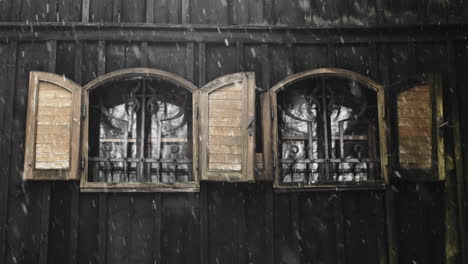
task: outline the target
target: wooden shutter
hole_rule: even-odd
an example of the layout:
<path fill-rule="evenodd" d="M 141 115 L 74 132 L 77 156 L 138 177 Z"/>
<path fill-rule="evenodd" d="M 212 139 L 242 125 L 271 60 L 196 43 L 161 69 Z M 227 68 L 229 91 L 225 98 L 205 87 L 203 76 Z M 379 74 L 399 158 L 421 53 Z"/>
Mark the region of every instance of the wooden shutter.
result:
<path fill-rule="evenodd" d="M 445 154 L 444 147 L 443 130 L 446 124 L 444 120 L 443 101 L 443 87 L 440 75 L 419 76 L 408 83 L 398 84 L 391 87 L 393 108 L 391 111 L 392 115 L 391 120 L 393 148 L 393 167 L 393 178 L 397 179 L 415 181 L 424 181 L 445 180 Z"/>
<path fill-rule="evenodd" d="M 201 88 L 200 101 L 201 150 L 200 159 L 201 179 L 213 181 L 231 181 L 235 182 L 254 181 L 255 145 L 255 82 L 254 73 L 237 73 L 224 76 L 214 80 Z"/>
<path fill-rule="evenodd" d="M 270 102 L 270 92 L 265 92 L 260 95 L 260 100 L 262 113 L 262 125 L 263 147 L 263 169 L 262 180 L 272 180 L 273 174 L 273 167 L 272 160 L 273 162 L 272 151 L 273 151 L 272 144 L 272 127 L 273 111 Z"/>
<path fill-rule="evenodd" d="M 80 127 L 81 87 L 75 83 L 62 76 L 49 73 L 39 72 L 31 72 L 30 74 L 28 107 L 26 129 L 25 158 L 23 179 L 28 180 L 71 180 L 78 179 Z"/>

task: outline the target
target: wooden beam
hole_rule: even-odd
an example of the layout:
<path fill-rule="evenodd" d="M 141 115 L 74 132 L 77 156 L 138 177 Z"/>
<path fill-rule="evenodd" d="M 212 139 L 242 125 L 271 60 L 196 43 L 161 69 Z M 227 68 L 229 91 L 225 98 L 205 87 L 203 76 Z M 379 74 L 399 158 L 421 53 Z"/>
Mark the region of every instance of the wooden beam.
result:
<path fill-rule="evenodd" d="M 91 20 L 89 20 L 90 10 L 90 0 L 82 0 L 82 23 L 87 23 Z"/>
<path fill-rule="evenodd" d="M 8 201 L 10 169 L 10 161 L 12 134 L 13 113 L 15 84 L 16 80 L 16 66 L 17 48 L 18 44 L 16 41 L 8 42 L 5 53 L 0 60 L 6 65 L 6 70 L 0 78 L 2 80 L 0 83 L 2 97 L 5 101 L 0 106 L 0 113 L 2 120 L 2 126 L 3 130 L 1 134 L 0 143 L 0 165 L 0 208 L 2 208 L 0 211 L 0 262 L 4 263 L 6 256 L 7 233 L 8 221 Z"/>
<path fill-rule="evenodd" d="M 405 27 L 392 28 L 393 30 L 373 28 L 364 29 L 360 28 L 335 28 L 331 29 L 323 28 L 296 28 L 243 26 L 218 27 L 191 25 L 178 25 L 164 26 L 160 25 L 106 24 L 95 23 L 91 24 L 53 23 L 30 24 L 26 26 L 22 24 L 1 23 L 0 28 L 0 39 L 19 40 L 68 40 L 72 41 L 81 40 L 110 40 L 127 41 L 176 42 L 200 42 L 202 39 L 204 43 L 224 43 L 227 39 L 231 44 L 238 40 L 248 44 L 284 44 L 289 43 L 294 44 L 325 44 L 329 43 L 342 44 L 366 44 L 372 41 L 378 43 L 385 42 L 389 43 L 430 42 L 453 40 L 464 40 L 465 36 L 463 32 L 464 28 L 449 27 L 416 29 Z"/>

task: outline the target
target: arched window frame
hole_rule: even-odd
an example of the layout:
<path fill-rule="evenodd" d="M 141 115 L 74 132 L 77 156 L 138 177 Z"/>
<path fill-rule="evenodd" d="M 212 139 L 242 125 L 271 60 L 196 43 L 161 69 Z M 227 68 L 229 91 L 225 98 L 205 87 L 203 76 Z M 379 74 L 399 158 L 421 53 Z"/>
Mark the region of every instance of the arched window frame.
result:
<path fill-rule="evenodd" d="M 367 77 L 357 73 L 348 70 L 332 68 L 321 68 L 302 72 L 290 76 L 274 85 L 269 91 L 263 94 L 261 99 L 262 105 L 264 149 L 266 172 L 274 176 L 274 188 L 281 188 L 316 187 L 336 187 L 337 185 L 321 185 L 305 184 L 290 186 L 280 185 L 280 176 L 278 134 L 277 101 L 277 93 L 284 87 L 305 79 L 324 77 L 331 77 L 351 80 L 355 81 L 376 92 L 377 96 L 378 112 L 378 119 L 381 175 L 383 180 L 382 183 L 388 183 L 388 171 L 387 166 L 388 162 L 387 139 L 387 127 L 385 119 L 385 94 L 384 87 Z M 366 185 L 366 182 L 361 182 L 355 186 Z M 338 185 L 349 185 L 344 182 Z M 375 185 L 376 183 L 370 183 Z"/>
<path fill-rule="evenodd" d="M 83 117 L 81 151 L 82 162 L 81 179 L 81 189 L 84 191 L 101 191 L 105 190 L 122 191 L 166 191 L 170 192 L 179 191 L 198 191 L 199 187 L 198 162 L 198 118 L 199 90 L 196 86 L 187 80 L 174 74 L 161 70 L 145 68 L 131 68 L 112 72 L 99 77 L 87 84 L 83 88 L 83 98 L 82 111 Z M 192 93 L 192 105 L 193 109 L 192 116 L 193 124 L 192 122 L 193 166 L 193 182 L 176 182 L 172 183 L 152 182 L 121 182 L 117 183 L 101 182 L 92 182 L 88 181 L 88 143 L 89 137 L 88 133 L 89 123 L 89 106 L 90 93 L 92 90 L 115 80 L 132 78 L 133 77 L 142 77 L 155 78 L 173 83 L 182 88 L 186 89 Z"/>

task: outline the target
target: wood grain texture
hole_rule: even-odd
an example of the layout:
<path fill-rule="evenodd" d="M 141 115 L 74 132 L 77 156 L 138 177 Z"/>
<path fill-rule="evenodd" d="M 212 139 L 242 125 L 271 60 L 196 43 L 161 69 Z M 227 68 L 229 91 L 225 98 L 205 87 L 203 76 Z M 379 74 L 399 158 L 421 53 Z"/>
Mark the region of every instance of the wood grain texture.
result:
<path fill-rule="evenodd" d="M 214 80 L 202 87 L 202 99 L 201 104 L 203 107 L 201 112 L 202 138 L 201 142 L 202 150 L 201 155 L 202 159 L 201 174 L 202 179 L 219 181 L 226 180 L 244 181 L 253 180 L 255 161 L 254 142 L 253 138 L 255 132 L 253 123 L 255 115 L 254 100 L 254 81 L 252 73 L 239 73 L 225 76 Z"/>
<path fill-rule="evenodd" d="M 26 137 L 25 166 L 24 179 L 61 179 L 65 180 L 72 179 L 77 179 L 78 175 L 79 146 L 80 132 L 81 87 L 73 82 L 57 75 L 47 73 L 33 72 L 30 76 L 30 93 L 27 122 L 28 126 Z M 44 169 L 48 171 L 39 171 Z"/>

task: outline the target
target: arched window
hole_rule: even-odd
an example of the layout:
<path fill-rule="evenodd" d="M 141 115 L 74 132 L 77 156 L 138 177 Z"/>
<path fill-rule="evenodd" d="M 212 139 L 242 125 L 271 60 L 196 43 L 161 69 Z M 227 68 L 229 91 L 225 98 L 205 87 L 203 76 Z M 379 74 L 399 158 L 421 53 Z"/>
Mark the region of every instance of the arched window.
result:
<path fill-rule="evenodd" d="M 167 72 L 149 69 L 127 69 L 105 75 L 93 81 L 84 87 L 84 101 L 86 116 L 83 132 L 83 148 L 84 166 L 82 178 L 82 188 L 89 189 L 107 187 L 117 188 L 168 187 L 198 187 L 197 169 L 193 159 L 196 155 L 198 144 L 194 143 L 197 137 L 196 114 L 198 102 L 198 88 L 189 82 L 177 76 Z"/>
<path fill-rule="evenodd" d="M 199 89 L 187 80 L 165 71 L 143 68 L 134 68 L 112 72 L 102 76 L 82 87 L 63 77 L 50 73 L 32 72 L 30 76 L 30 101 L 28 105 L 28 123 L 24 180 L 81 180 L 81 190 L 88 191 L 198 191 L 199 180 L 243 182 L 255 180 L 255 121 L 255 77 L 253 73 L 245 72 L 231 74 L 217 78 Z"/>
<path fill-rule="evenodd" d="M 272 144 L 265 142 L 265 146 L 272 146 L 272 156 L 275 178 L 275 187 L 315 186 L 348 184 L 357 185 L 372 183 L 382 183 L 386 176 L 385 166 L 386 162 L 386 144 L 384 114 L 384 96 L 382 87 L 366 77 L 349 71 L 338 69 L 318 69 L 293 75 L 274 86 L 269 92 L 269 97 L 271 104 L 272 132 Z M 269 107 L 263 107 L 264 111 Z"/>

